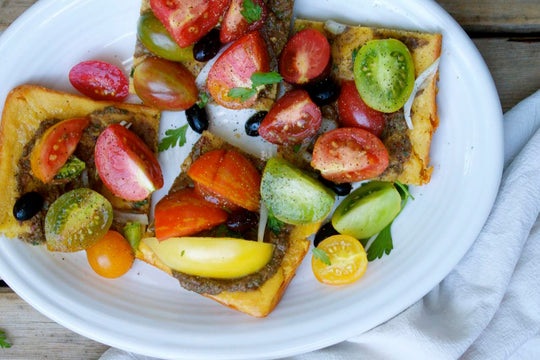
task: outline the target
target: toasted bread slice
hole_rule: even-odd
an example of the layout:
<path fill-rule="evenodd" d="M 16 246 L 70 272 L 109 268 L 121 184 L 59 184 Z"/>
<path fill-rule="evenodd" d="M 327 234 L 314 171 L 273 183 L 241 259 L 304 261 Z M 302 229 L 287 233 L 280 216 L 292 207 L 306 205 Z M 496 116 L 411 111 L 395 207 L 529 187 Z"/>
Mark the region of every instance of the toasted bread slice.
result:
<path fill-rule="evenodd" d="M 271 71 L 277 71 L 277 67 L 278 57 L 286 43 L 288 38 L 290 25 L 292 20 L 294 0 L 265 0 L 268 11 L 267 18 L 264 25 L 260 31 L 266 42 L 270 57 Z M 278 94 L 278 84 L 268 85 L 264 91 L 260 92 L 258 100 L 250 107 L 257 110 L 264 110 L 268 111 L 272 106 Z M 137 38 L 133 59 L 133 69 L 145 59 L 150 56 L 154 56 Z M 197 61 L 192 58 L 181 63 L 183 64 L 196 78 L 207 63 Z M 140 14 L 152 11 L 149 0 L 142 0 Z M 130 93 L 135 94 L 132 75 L 130 77 Z M 199 89 L 204 91 L 207 89 Z"/>
<path fill-rule="evenodd" d="M 294 24 L 294 32 L 307 28 L 313 28 L 326 35 L 332 47 L 333 75 L 336 79 L 354 80 L 353 67 L 353 55 L 362 45 L 371 40 L 378 39 L 395 38 L 405 43 L 411 52 L 417 77 L 439 58 L 441 53 L 442 39 L 441 34 L 424 33 L 409 31 L 358 26 L 347 26 L 343 32 L 336 35 L 327 31 L 323 22 L 297 19 Z M 405 131 L 411 146 L 410 154 L 390 154 L 391 162 L 387 171 L 381 176 L 381 180 L 390 181 L 397 180 L 405 184 L 416 185 L 426 184 L 430 181 L 432 169 L 429 165 L 429 154 L 432 136 L 439 123 L 436 100 L 437 88 L 437 76 L 434 76 L 423 90 L 417 93 L 413 104 L 411 113 L 413 129 L 386 129 L 386 134 L 383 134 L 383 142 L 390 148 L 388 143 L 397 131 Z M 392 158 L 400 158 L 406 160 L 392 162 Z"/>
<path fill-rule="evenodd" d="M 308 225 L 293 227 L 289 233 L 289 246 L 276 273 L 269 278 L 264 284 L 255 290 L 247 291 L 224 291 L 215 295 L 201 294 L 227 306 L 255 317 L 266 317 L 279 302 L 302 260 L 309 249 L 310 243 L 306 238 L 318 230 L 320 223 Z M 217 149 L 234 149 L 241 152 L 242 151 L 208 132 L 205 131 L 192 152 L 182 165 L 182 171 L 171 188 L 170 192 L 174 192 L 187 186 L 189 182 L 186 173 L 193 161 L 206 152 Z M 164 271 L 172 276 L 174 271 L 164 264 L 142 240 L 137 251 L 136 257 Z M 263 160 L 253 159 L 254 164 L 261 169 L 264 165 Z"/>
<path fill-rule="evenodd" d="M 32 232 L 31 225 L 28 221 L 19 222 L 12 216 L 14 203 L 21 195 L 17 182 L 17 174 L 23 170 L 18 166 L 25 147 L 35 135 L 42 122 L 53 119 L 60 120 L 78 117 L 85 117 L 94 112 L 106 109 L 116 109 L 120 112 L 126 112 L 133 121 L 132 128 L 137 128 L 141 132 L 146 132 L 145 141 L 152 150 L 157 151 L 157 141 L 160 116 L 160 112 L 147 106 L 101 101 L 95 101 L 88 98 L 32 85 L 23 85 L 14 89 L 8 94 L 3 111 L 0 129 L 0 186 L 3 190 L 0 194 L 0 232 L 9 237 L 17 237 Z M 119 198 L 115 198 L 110 194 L 103 194 L 110 199 L 115 209 L 124 210 L 129 206 Z M 139 210 L 144 211 L 149 211 L 150 206 L 146 205 Z"/>

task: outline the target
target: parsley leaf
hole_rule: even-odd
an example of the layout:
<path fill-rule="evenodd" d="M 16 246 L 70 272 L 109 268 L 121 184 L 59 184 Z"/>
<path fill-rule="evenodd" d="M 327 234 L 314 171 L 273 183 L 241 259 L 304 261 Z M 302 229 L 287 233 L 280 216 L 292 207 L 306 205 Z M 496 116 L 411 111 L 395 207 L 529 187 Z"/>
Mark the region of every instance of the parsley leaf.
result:
<path fill-rule="evenodd" d="M 166 135 L 161 141 L 158 146 L 158 151 L 161 152 L 173 147 L 175 147 L 178 143 L 178 146 L 183 146 L 186 142 L 186 133 L 188 125 L 187 124 L 183 126 L 176 129 L 172 129 L 166 130 L 165 135 Z"/>
<path fill-rule="evenodd" d="M 200 109 L 204 108 L 208 102 L 209 98 L 208 94 L 205 92 L 204 92 L 200 94 L 198 103 L 197 103 Z"/>
<path fill-rule="evenodd" d="M 293 146 L 293 150 L 296 155 L 300 150 L 302 146 L 302 144 L 296 144 Z"/>
<path fill-rule="evenodd" d="M 400 195 L 402 199 L 405 203 L 403 204 L 402 205 L 401 209 L 403 209 L 409 197 L 410 198 L 413 200 L 415 200 L 415 199 L 410 193 L 408 189 L 408 186 L 396 180 L 394 184 L 395 184 L 396 188 L 400 194 Z"/>
<path fill-rule="evenodd" d="M 262 8 L 257 4 L 256 4 L 251 0 L 244 0 L 243 3 L 243 10 L 240 11 L 242 15 L 246 20 L 249 24 L 253 23 L 261 19 L 262 13 Z"/>
<path fill-rule="evenodd" d="M 279 73 L 275 72 L 270 72 L 266 73 L 260 72 L 256 72 L 252 74 L 251 78 L 252 84 L 252 88 L 256 88 L 263 85 L 268 85 L 281 82 L 283 78 Z"/>
<path fill-rule="evenodd" d="M 0 329 L 0 348 L 9 348 L 11 347 L 11 343 L 8 341 L 4 331 L 1 331 Z"/>
<path fill-rule="evenodd" d="M 267 226 L 269 227 L 271 231 L 273 231 L 276 235 L 280 233 L 282 229 L 285 225 L 285 223 L 279 220 L 272 215 L 274 214 L 269 213 L 267 222 Z"/>
<path fill-rule="evenodd" d="M 313 248 L 312 252 L 316 259 L 320 260 L 322 262 L 327 265 L 331 265 L 331 262 L 328 255 L 324 250 L 317 248 Z"/>
<path fill-rule="evenodd" d="M 256 90 L 254 89 L 239 87 L 241 88 L 235 88 L 231 89 L 228 93 L 228 96 L 234 98 L 238 98 L 243 102 L 247 101 L 251 97 L 256 94 Z"/>
<path fill-rule="evenodd" d="M 257 88 L 261 86 L 268 85 L 281 82 L 283 78 L 282 78 L 280 74 L 276 72 L 262 73 L 264 72 L 256 72 L 251 75 L 252 86 L 251 88 L 243 87 L 233 88 L 228 92 L 228 96 L 234 98 L 239 98 L 242 102 L 246 101 L 257 93 Z"/>

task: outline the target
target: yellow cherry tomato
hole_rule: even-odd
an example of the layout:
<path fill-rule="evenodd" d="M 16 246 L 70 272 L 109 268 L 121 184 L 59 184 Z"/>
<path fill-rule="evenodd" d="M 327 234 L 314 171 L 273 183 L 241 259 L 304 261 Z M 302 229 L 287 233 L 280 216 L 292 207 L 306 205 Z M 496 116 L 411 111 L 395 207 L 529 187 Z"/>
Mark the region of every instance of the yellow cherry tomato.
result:
<path fill-rule="evenodd" d="M 103 238 L 99 240 L 96 244 L 90 247 L 86 250 L 88 262 L 94 271 L 101 276 L 108 278 L 116 278 L 121 276 L 127 272 L 132 266 L 134 259 L 133 251 L 128 241 L 118 232 L 109 230 Z"/>
<path fill-rule="evenodd" d="M 313 273 L 320 282 L 330 285 L 340 285 L 349 284 L 359 279 L 365 272 L 368 262 L 366 253 L 361 243 L 356 239 L 348 235 L 334 235 L 322 241 L 317 247 L 311 261 Z"/>

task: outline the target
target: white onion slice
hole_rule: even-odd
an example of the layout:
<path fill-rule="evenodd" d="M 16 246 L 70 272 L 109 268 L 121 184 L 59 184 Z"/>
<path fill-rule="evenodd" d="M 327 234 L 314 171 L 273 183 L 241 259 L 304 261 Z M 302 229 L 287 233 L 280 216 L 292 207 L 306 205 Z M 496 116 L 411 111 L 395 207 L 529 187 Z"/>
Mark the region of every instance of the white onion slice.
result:
<path fill-rule="evenodd" d="M 85 169 L 81 172 L 81 179 L 84 187 L 89 187 L 89 182 L 88 171 L 89 170 Z"/>
<path fill-rule="evenodd" d="M 334 35 L 338 35 L 342 33 L 346 30 L 347 26 L 343 24 L 337 22 L 333 20 L 327 20 L 324 25 L 325 30 L 326 30 Z"/>
<path fill-rule="evenodd" d="M 437 73 L 440 57 L 432 63 L 426 70 L 421 73 L 415 81 L 413 89 L 411 94 L 404 106 L 404 114 L 407 125 L 409 129 L 413 129 L 413 126 L 410 112 L 415 98 L 418 91 L 422 90 L 426 85 L 428 80 Z"/>
<path fill-rule="evenodd" d="M 149 219 L 147 214 L 136 213 L 132 213 L 119 211 L 113 211 L 113 217 L 117 220 L 124 223 L 131 222 L 137 222 L 143 225 L 148 225 L 149 223 Z"/>
<path fill-rule="evenodd" d="M 263 202 L 261 200 L 260 207 L 260 217 L 258 229 L 258 236 L 257 238 L 258 242 L 263 242 L 266 228 L 266 226 L 268 219 L 268 211 Z"/>

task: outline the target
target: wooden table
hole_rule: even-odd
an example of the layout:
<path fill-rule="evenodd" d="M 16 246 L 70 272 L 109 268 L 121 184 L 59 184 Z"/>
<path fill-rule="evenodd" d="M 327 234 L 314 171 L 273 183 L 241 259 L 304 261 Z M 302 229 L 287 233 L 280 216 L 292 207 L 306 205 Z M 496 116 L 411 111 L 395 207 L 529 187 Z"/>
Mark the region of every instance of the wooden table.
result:
<path fill-rule="evenodd" d="M 467 31 L 482 54 L 494 78 L 504 111 L 509 109 L 520 101 L 540 88 L 540 6 L 538 0 L 437 0 Z M 0 280 L 0 330 L 4 330 L 13 345 L 10 349 L 0 349 L 0 358 L 22 360 L 48 358 L 58 360 L 77 360 L 97 359 L 108 347 L 78 335 L 55 323 L 39 313 L 22 300 Z M 25 10 L 37 0 L 0 0 L 0 30 L 4 30 Z"/>

